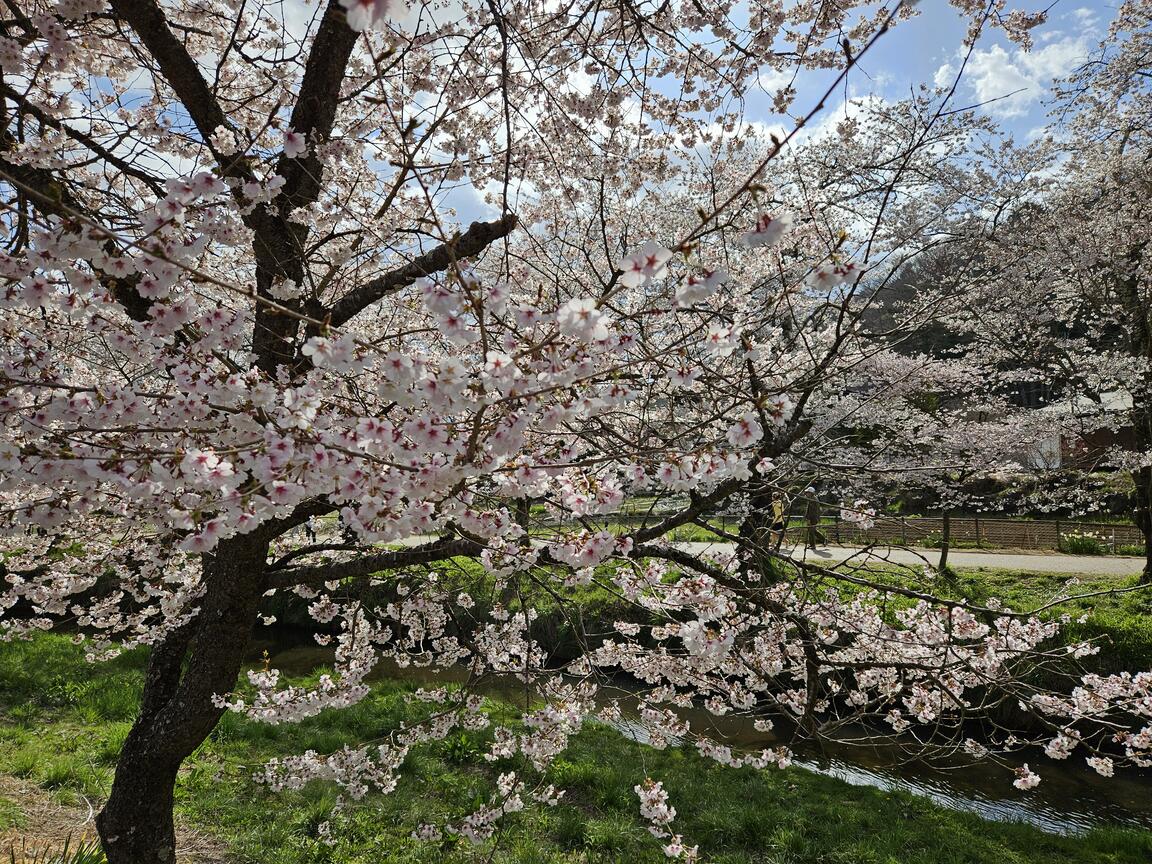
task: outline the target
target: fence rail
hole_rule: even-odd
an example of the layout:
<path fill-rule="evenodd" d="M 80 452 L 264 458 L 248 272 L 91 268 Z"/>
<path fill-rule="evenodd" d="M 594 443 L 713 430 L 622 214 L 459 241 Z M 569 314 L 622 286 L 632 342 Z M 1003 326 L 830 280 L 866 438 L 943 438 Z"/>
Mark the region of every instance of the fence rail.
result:
<path fill-rule="evenodd" d="M 1093 535 L 1101 547 L 1114 553 L 1122 547 L 1143 545 L 1144 539 L 1139 529 L 1132 525 L 1087 522 L 1075 520 L 1021 520 L 975 517 L 951 517 L 949 532 L 952 544 L 974 544 L 978 546 L 1060 550 L 1067 546 L 1069 535 Z M 849 544 L 884 543 L 899 543 L 903 545 L 938 545 L 944 529 L 944 520 L 940 517 L 921 517 L 917 518 L 878 518 L 875 525 L 865 531 L 852 524 L 842 522 L 835 528 L 841 542 Z"/>
<path fill-rule="evenodd" d="M 1144 546 L 1144 537 L 1135 525 L 1059 519 L 1045 520 L 1029 520 L 975 517 L 950 517 L 950 543 L 956 546 L 973 544 L 978 547 L 1050 550 L 1066 550 L 1069 534 L 1093 535 L 1102 549 L 1116 554 L 1122 547 Z M 885 544 L 915 546 L 938 546 L 943 533 L 944 521 L 942 517 L 878 517 L 872 527 L 864 530 L 852 523 L 839 520 L 821 525 L 820 529 L 830 542 L 851 545 Z M 717 516 L 709 518 L 726 532 L 735 533 L 738 529 L 738 521 L 734 517 Z M 785 530 L 791 536 L 799 536 L 805 529 L 803 518 L 792 515 Z M 614 518 L 627 525 L 639 524 L 646 520 L 643 516 L 621 515 Z M 647 517 L 648 525 L 659 520 Z"/>

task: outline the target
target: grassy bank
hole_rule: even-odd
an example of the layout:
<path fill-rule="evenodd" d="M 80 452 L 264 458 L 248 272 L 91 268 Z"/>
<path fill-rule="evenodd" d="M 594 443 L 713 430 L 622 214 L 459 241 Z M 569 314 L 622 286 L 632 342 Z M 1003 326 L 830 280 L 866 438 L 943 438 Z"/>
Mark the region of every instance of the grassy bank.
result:
<path fill-rule="evenodd" d="M 1061 596 L 1091 595 L 1065 602 L 1041 612 L 1041 616 L 1050 618 L 1066 614 L 1072 619 L 1063 626 L 1059 639 L 1063 644 L 1091 638 L 1100 644 L 1101 653 L 1084 661 L 1087 669 L 1104 674 L 1150 668 L 1152 664 L 1152 588 L 1135 590 L 1140 577 L 1103 574 L 1055 574 L 993 568 L 957 569 L 952 579 L 941 577 L 927 584 L 922 578 L 910 578 L 902 571 L 881 571 L 885 579 L 955 599 L 965 599 L 982 605 L 994 597 L 1015 610 L 1029 611 L 1039 609 Z"/>
<path fill-rule="evenodd" d="M 296 726 L 270 727 L 229 715 L 186 767 L 180 778 L 178 813 L 183 822 L 208 829 L 227 844 L 235 861 L 274 864 L 381 862 L 656 862 L 666 860 L 639 820 L 633 786 L 648 776 L 662 778 L 680 815 L 676 825 L 713 862 L 842 862 L 856 864 L 907 862 L 1145 862 L 1152 856 L 1152 833 L 1106 830 L 1075 839 L 1048 835 L 1030 827 L 986 822 L 905 795 L 852 786 L 799 770 L 759 772 L 725 769 L 684 750 L 652 751 L 602 727 L 586 729 L 551 770 L 549 779 L 570 790 L 561 807 L 533 807 L 507 820 L 495 846 L 473 847 L 465 842 L 419 843 L 408 835 L 417 822 L 456 819 L 486 801 L 494 774 L 519 765 L 483 761 L 483 734 L 455 735 L 445 742 L 413 752 L 398 790 L 390 796 L 374 796 L 332 820 L 336 842 L 327 846 L 319 832 L 337 796 L 334 788 L 317 782 L 298 792 L 270 794 L 250 781 L 252 771 L 270 757 L 313 749 L 325 753 L 349 742 L 375 741 L 412 716 L 404 685 L 385 681 L 364 702 L 347 711 L 329 712 Z M 55 635 L 41 635 L 32 642 L 0 645 L 0 772 L 25 777 L 65 800 L 99 800 L 106 794 L 117 750 L 126 734 L 142 678 L 143 655 L 137 651 L 106 665 L 87 666 L 78 647 Z M 20 801 L 0 801 L 0 820 L 19 825 Z M 491 712 L 508 712 L 508 707 L 492 703 Z"/>

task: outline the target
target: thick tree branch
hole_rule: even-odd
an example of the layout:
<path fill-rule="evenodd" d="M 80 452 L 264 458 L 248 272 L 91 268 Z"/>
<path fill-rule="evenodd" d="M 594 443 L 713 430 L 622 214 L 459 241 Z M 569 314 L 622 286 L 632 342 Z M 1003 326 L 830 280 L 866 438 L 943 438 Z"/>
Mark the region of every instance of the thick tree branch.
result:
<path fill-rule="evenodd" d="M 345 11 L 339 0 L 329 0 L 308 58 L 298 97 L 290 121 L 291 129 L 308 137 L 309 151 L 295 159 L 282 154 L 276 170 L 286 181 L 273 210 L 258 209 L 249 220 L 256 233 L 257 289 L 267 298 L 272 284 L 280 277 L 303 284 L 306 268 L 305 251 L 309 226 L 289 221 L 288 215 L 293 209 L 313 203 L 320 194 L 323 170 L 314 148 L 332 133 L 347 64 L 358 35 L 347 25 Z M 261 305 L 256 308 L 253 344 L 259 366 L 272 376 L 279 365 L 290 365 L 296 361 L 295 346 L 300 324 L 294 317 L 279 315 L 270 307 Z"/>
<path fill-rule="evenodd" d="M 84 207 L 77 201 L 65 185 L 44 169 L 15 164 L 0 156 L 0 179 L 8 182 L 27 198 L 36 209 L 66 221 L 81 218 L 91 223 L 96 223 Z M 121 278 L 113 277 L 97 269 L 93 268 L 102 284 L 120 304 L 131 318 L 138 321 L 149 320 L 150 301 L 141 296 L 135 288 L 140 277 L 136 274 Z M 104 245 L 105 250 L 114 254 L 119 250 L 110 238 Z M 0 135 L 0 149 L 4 148 L 4 138 Z"/>
<path fill-rule="evenodd" d="M 694 492 L 690 492 L 690 503 L 688 507 L 651 526 L 634 532 L 630 535 L 635 544 L 639 544 L 662 537 L 676 528 L 693 522 L 699 517 L 705 515 L 712 508 L 740 490 L 746 481 L 738 480 L 727 480 L 710 493 L 703 495 Z"/>
<path fill-rule="evenodd" d="M 351 560 L 319 565 L 287 568 L 268 572 L 267 588 L 284 588 L 366 576 L 382 571 L 430 563 L 451 558 L 460 555 L 476 555 L 483 551 L 484 545 L 465 538 L 441 538 L 431 543 L 410 548 L 363 556 Z"/>
<path fill-rule="evenodd" d="M 169 28 L 166 16 L 154 0 L 112 0 L 111 6 L 116 16 L 130 26 L 138 35 L 150 55 L 156 60 L 164 77 L 188 112 L 205 143 L 211 146 L 209 139 L 213 132 L 226 124 L 226 118 L 215 96 L 201 73 L 200 68 Z"/>
<path fill-rule="evenodd" d="M 508 214 L 493 222 L 475 222 L 464 232 L 403 266 L 359 286 L 337 301 L 332 310 L 330 320 L 332 326 L 341 326 L 378 300 L 414 283 L 418 279 L 448 269 L 461 259 L 476 255 L 492 243 L 510 233 L 517 226 L 517 216 Z"/>
<path fill-rule="evenodd" d="M 330 135 L 335 121 L 341 87 L 349 58 L 359 35 L 347 25 L 344 8 L 338 0 L 330 0 L 309 55 L 298 98 L 289 125 L 295 132 L 306 135 L 310 147 L 306 154 L 297 158 L 281 157 L 276 171 L 287 181 L 278 203 L 282 214 L 314 202 L 321 190 L 322 170 L 320 161 L 315 154 L 315 147 Z"/>
<path fill-rule="evenodd" d="M 0 93 L 17 104 L 20 111 L 33 117 L 42 124 L 62 132 L 86 148 L 95 155 L 124 174 L 135 178 L 145 183 L 159 198 L 166 194 L 163 186 L 157 178 L 140 169 L 119 157 L 88 135 L 71 127 L 48 114 L 31 102 L 22 94 L 6 84 L 0 82 Z"/>

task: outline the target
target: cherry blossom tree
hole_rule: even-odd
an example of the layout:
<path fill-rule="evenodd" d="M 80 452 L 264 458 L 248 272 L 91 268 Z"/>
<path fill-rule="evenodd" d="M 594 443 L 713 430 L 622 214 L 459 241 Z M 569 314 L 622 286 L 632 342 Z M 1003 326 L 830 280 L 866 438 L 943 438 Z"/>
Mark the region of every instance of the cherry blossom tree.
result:
<path fill-rule="evenodd" d="M 989 216 L 973 245 L 973 254 L 998 263 L 969 282 L 964 326 L 995 380 L 1006 383 L 1045 382 L 1055 397 L 1044 416 L 1069 437 L 1104 434 L 1112 443 L 1100 457 L 1107 466 L 1130 472 L 1135 488 L 1135 521 L 1144 533 L 1148 555 L 1143 582 L 1152 582 L 1152 315 L 1152 298 L 1145 255 L 1149 239 L 1145 208 L 1152 177 L 1150 170 L 1152 105 L 1148 83 L 1152 52 L 1149 33 L 1152 12 L 1146 3 L 1122 3 L 1105 42 L 1081 68 L 1060 84 L 1052 108 L 1052 121 L 1043 138 L 1030 146 L 1007 146 L 994 156 L 995 176 L 987 199 Z"/>
<path fill-rule="evenodd" d="M 5 639 L 71 623 L 97 660 L 137 644 L 150 647 L 140 714 L 126 739 L 97 829 L 112 864 L 174 861 L 173 790 L 178 769 L 229 709 L 275 724 L 358 702 L 381 659 L 435 669 L 466 665 L 472 682 L 514 674 L 541 693 L 545 706 L 491 730 L 488 757 L 502 766 L 490 803 L 446 826 L 420 826 L 485 842 L 503 814 L 559 800 L 543 772 L 585 720 L 617 716 L 620 706 L 597 696 L 608 674 L 639 681 L 640 717 L 656 747 L 680 738 L 725 765 L 786 765 L 786 746 L 741 753 L 689 726 L 676 711 L 695 702 L 813 737 L 832 737 L 863 718 L 899 735 L 913 723 L 931 724 L 930 748 L 1000 760 L 1027 742 L 1009 733 L 969 742 L 964 721 L 1019 701 L 1035 711 L 1052 757 L 1083 750 L 1101 771 L 1147 757 L 1152 730 L 1115 736 L 1133 714 L 1149 717 L 1148 675 L 1073 680 L 1067 695 L 1038 690 L 1027 673 L 1093 647 L 1051 648 L 1060 622 L 890 584 L 859 568 L 833 571 L 776 553 L 763 545 L 763 498 L 815 465 L 849 475 L 868 469 L 877 449 L 844 447 L 849 429 L 882 429 L 886 468 L 916 439 L 909 365 L 860 326 L 870 302 L 947 219 L 962 216 L 964 195 L 944 181 L 940 147 L 962 151 L 974 117 L 945 108 L 955 87 L 896 106 L 857 106 L 823 132 L 809 131 L 860 55 L 914 10 L 911 3 L 578 4 L 501 0 L 440 6 L 357 0 L 299 3 L 9 0 L 0 32 L 5 253 L 0 258 L 0 515 Z M 326 777 L 350 800 L 394 788 L 410 748 L 492 722 L 468 687 L 417 691 L 427 716 L 378 746 L 284 757 L 259 775 L 275 789 Z M 269 667 L 236 684 L 264 598 L 278 593 L 306 602 L 312 619 L 335 630 L 336 673 L 310 688 L 284 685 Z M 581 634 L 581 655 L 557 669 L 533 629 L 536 596 L 572 603 L 571 589 L 595 582 L 637 609 L 607 635 Z M 808 111 L 776 133 L 747 131 L 741 102 L 767 71 L 796 74 L 825 69 L 828 93 L 805 108 L 789 85 L 772 92 L 778 111 Z M 745 527 L 714 555 L 695 555 L 661 538 L 731 501 L 746 511 Z M 694 858 L 658 780 L 637 787 L 641 812 L 670 857 Z M 1002 0 L 952 0 L 977 33 L 997 25 L 1022 42 L 1039 19 L 1007 10 Z M 630 532 L 609 531 L 611 513 L 638 495 L 682 497 L 674 512 Z M 532 501 L 563 521 L 534 524 Z M 1040 781 L 1025 765 L 1014 782 L 1023 789 Z M 953 373 L 919 363 L 926 380 Z"/>

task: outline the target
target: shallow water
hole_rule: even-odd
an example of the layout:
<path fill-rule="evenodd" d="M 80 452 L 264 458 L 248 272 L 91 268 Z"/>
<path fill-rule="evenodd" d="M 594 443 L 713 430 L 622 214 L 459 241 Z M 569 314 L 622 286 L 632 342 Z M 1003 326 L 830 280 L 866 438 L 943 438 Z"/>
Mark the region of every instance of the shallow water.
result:
<path fill-rule="evenodd" d="M 795 756 L 794 766 L 856 785 L 908 792 L 950 809 L 974 813 L 990 820 L 1024 822 L 1053 833 L 1076 834 L 1098 827 L 1121 826 L 1152 829 L 1152 772 L 1119 771 L 1115 778 L 1102 778 L 1077 758 L 1058 763 L 1035 751 L 1024 758 L 1043 779 L 1039 787 L 1026 792 L 1013 788 L 1011 772 L 989 762 L 967 762 L 939 765 L 909 760 L 901 749 L 889 744 L 878 744 L 862 735 L 852 743 L 842 742 L 820 746 L 807 743 L 790 744 Z M 253 662 L 267 649 L 272 666 L 292 675 L 302 675 L 332 663 L 333 650 L 276 633 L 273 638 L 254 642 Z M 749 718 L 738 716 L 717 717 L 701 709 L 677 710 L 691 725 L 733 746 L 760 748 L 780 744 L 770 733 L 756 732 Z M 431 685 L 464 682 L 467 670 L 431 670 L 412 667 L 400 668 L 390 664 L 377 667 L 371 678 L 411 681 Z M 635 741 L 646 742 L 644 726 L 628 718 L 635 716 L 634 701 L 625 686 L 610 695 L 619 698 L 624 717 L 614 727 Z M 532 697 L 520 683 L 509 677 L 486 682 L 479 690 L 513 704 Z"/>

